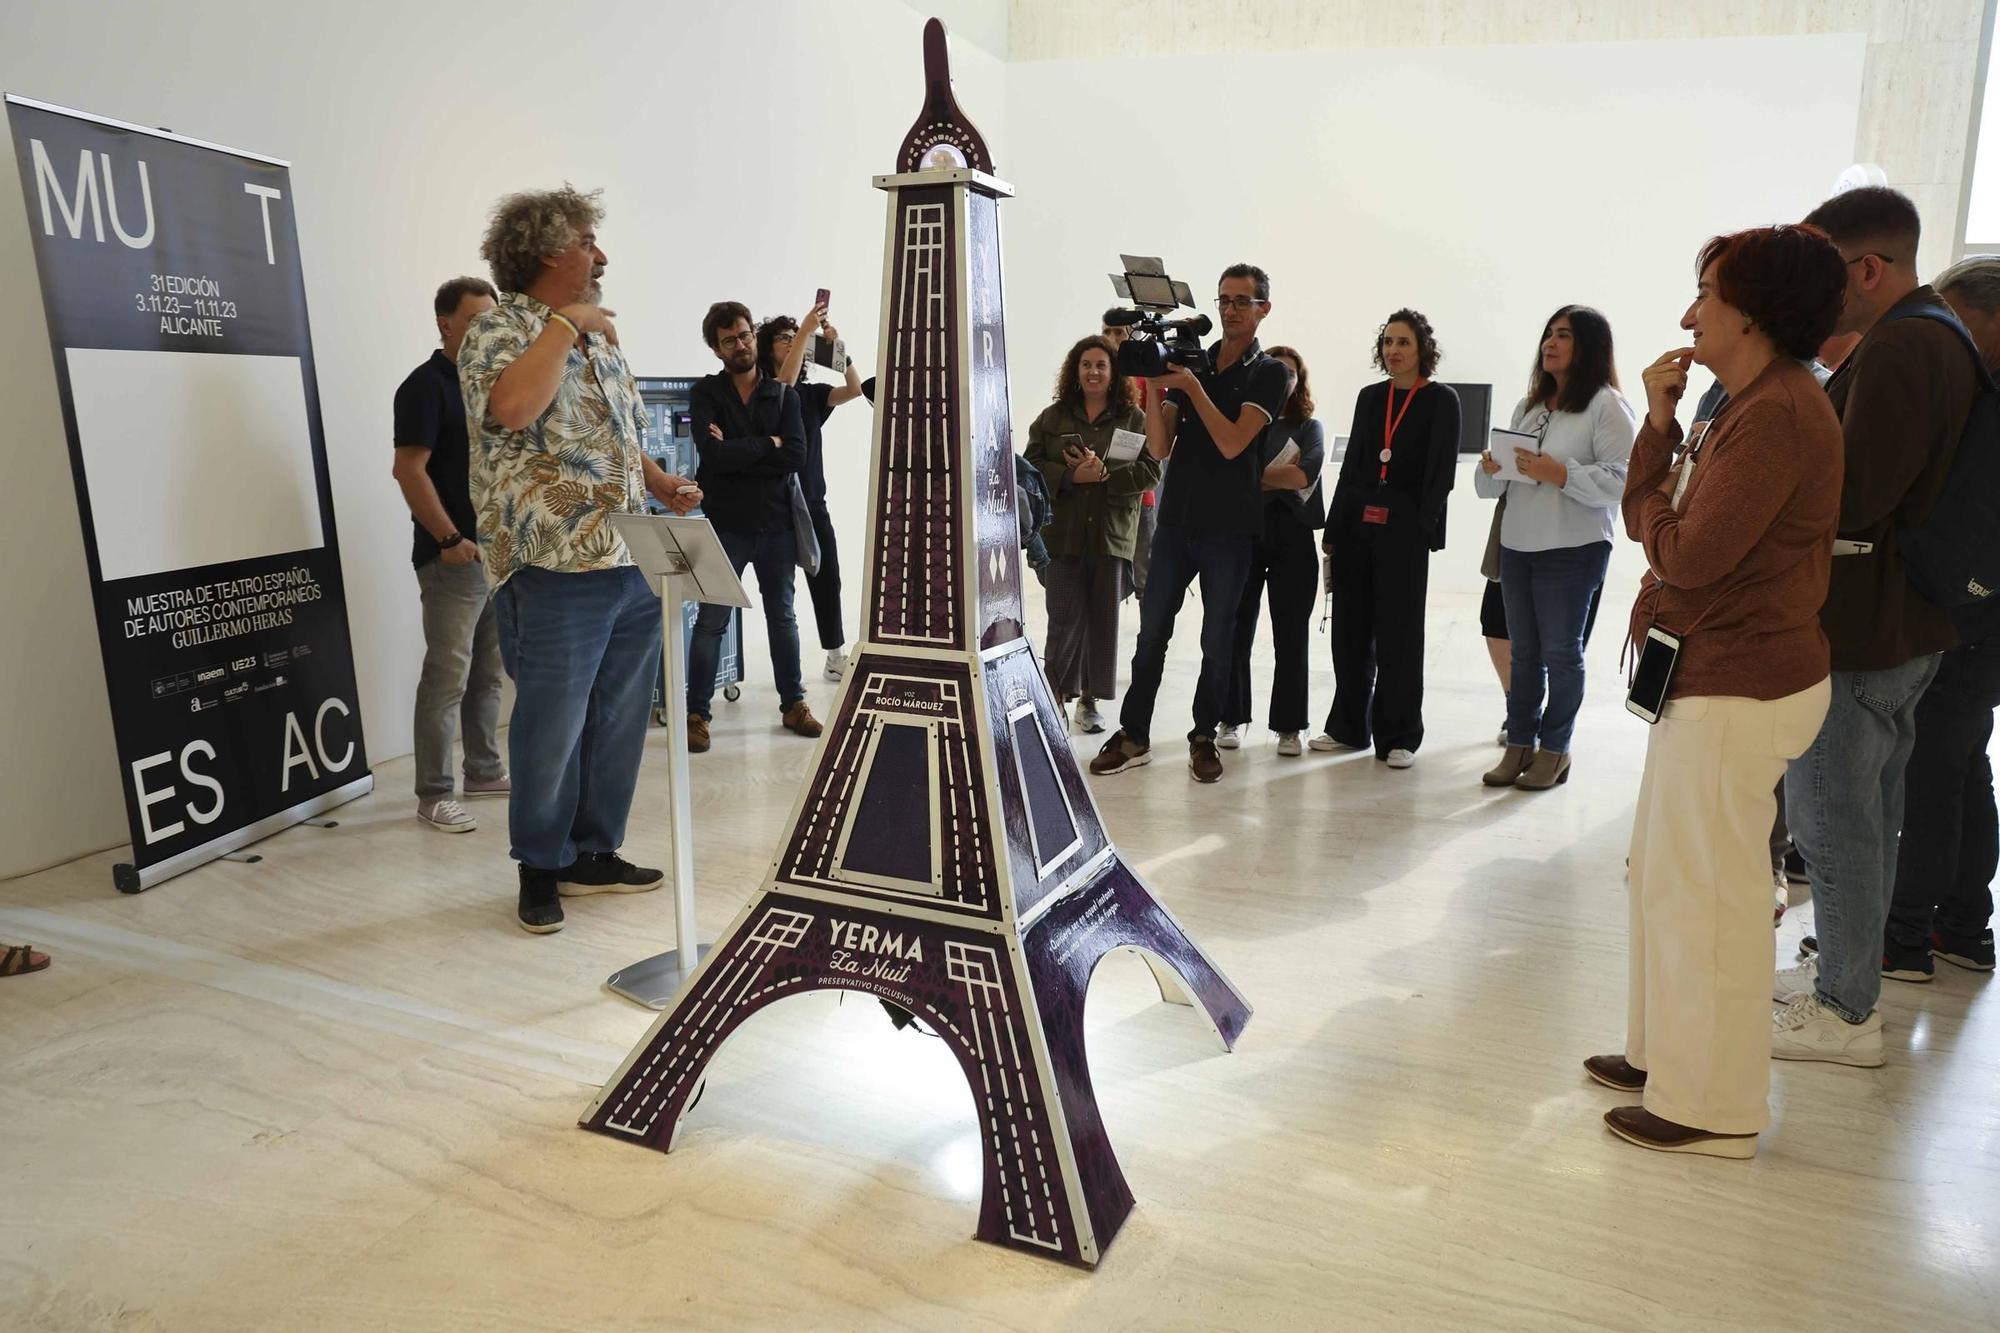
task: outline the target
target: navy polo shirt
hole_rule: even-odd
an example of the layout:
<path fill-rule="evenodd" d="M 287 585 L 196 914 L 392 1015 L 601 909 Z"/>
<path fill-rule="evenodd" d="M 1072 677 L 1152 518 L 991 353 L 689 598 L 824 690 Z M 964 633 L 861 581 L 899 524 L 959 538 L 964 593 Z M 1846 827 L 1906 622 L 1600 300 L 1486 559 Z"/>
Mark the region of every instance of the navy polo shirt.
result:
<path fill-rule="evenodd" d="M 1175 439 L 1158 508 L 1158 524 L 1198 535 L 1257 535 L 1263 531 L 1264 496 L 1260 485 L 1263 436 L 1284 406 L 1290 377 L 1284 363 L 1266 355 L 1254 339 L 1244 356 L 1224 370 L 1201 377 L 1202 388 L 1224 417 L 1235 422 L 1247 404 L 1262 412 L 1266 426 L 1235 459 L 1222 456 L 1201 417 L 1180 391 L 1171 391 L 1165 399 L 1179 410 Z M 1220 341 L 1209 347 L 1211 361 L 1220 355 Z"/>
<path fill-rule="evenodd" d="M 393 415 L 393 444 L 399 447 L 411 446 L 429 449 L 426 470 L 443 508 L 459 533 L 469 540 L 477 540 L 476 518 L 469 492 L 468 430 L 457 367 L 439 350 L 409 375 L 395 393 Z M 412 563 L 419 568 L 439 557 L 437 542 L 427 530 L 413 519 Z"/>

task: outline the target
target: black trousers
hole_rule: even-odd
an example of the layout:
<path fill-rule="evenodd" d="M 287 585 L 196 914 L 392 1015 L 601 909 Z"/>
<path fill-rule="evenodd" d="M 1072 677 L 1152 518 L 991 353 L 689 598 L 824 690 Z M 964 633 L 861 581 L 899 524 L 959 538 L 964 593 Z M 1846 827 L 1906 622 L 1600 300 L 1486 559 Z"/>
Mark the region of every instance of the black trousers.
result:
<path fill-rule="evenodd" d="M 1164 670 L 1166 652 L 1189 586 L 1199 579 L 1202 605 L 1200 633 L 1201 665 L 1193 698 L 1191 739 L 1215 736 L 1228 683 L 1233 630 L 1253 537 L 1234 534 L 1193 534 L 1175 525 L 1157 527 L 1151 551 L 1148 590 L 1141 602 L 1140 625 L 1129 685 L 1120 710 L 1120 725 L 1131 740 L 1150 745 L 1153 713 Z"/>
<path fill-rule="evenodd" d="M 1360 749 L 1372 744 L 1380 757 L 1395 749 L 1418 751 L 1424 735 L 1422 717 L 1425 608 L 1430 550 L 1418 524 L 1372 525 L 1356 522 L 1332 533 L 1331 646 L 1337 688 L 1324 730 L 1338 741 Z"/>
<path fill-rule="evenodd" d="M 2000 819 L 1996 819 L 1992 771 L 1987 750 L 2000 700 L 2000 641 L 1948 650 L 1917 706 L 1915 741 L 1905 773 L 1905 810 L 1892 903 L 1885 930 L 1886 942 L 1912 948 L 1930 945 L 1933 930 L 1955 940 L 1977 939 L 1989 925 L 1993 910 L 1991 884 L 2000 856 Z"/>
<path fill-rule="evenodd" d="M 1262 599 L 1268 594 L 1275 657 L 1267 724 L 1275 732 L 1303 732 L 1309 727 L 1308 690 L 1311 620 L 1318 589 L 1318 556 L 1313 531 L 1289 511 L 1275 505 L 1267 507 L 1265 533 L 1252 543 L 1250 567 L 1236 615 L 1231 672 L 1220 721 L 1242 727 L 1253 719 L 1251 660 Z"/>
<path fill-rule="evenodd" d="M 823 649 L 830 652 L 842 648 L 846 642 L 841 605 L 841 581 L 836 540 L 833 525 L 825 504 L 823 500 L 811 504 L 810 510 L 821 553 L 818 573 L 806 576 L 808 591 L 814 610 L 818 635 Z"/>

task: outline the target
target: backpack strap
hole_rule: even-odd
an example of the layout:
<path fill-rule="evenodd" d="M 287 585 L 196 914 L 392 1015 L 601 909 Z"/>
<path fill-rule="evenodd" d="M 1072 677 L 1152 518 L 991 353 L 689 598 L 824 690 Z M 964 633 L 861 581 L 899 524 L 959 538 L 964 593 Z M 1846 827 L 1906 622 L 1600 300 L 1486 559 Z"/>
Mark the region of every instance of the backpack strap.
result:
<path fill-rule="evenodd" d="M 1984 363 L 1983 356 L 1969 331 L 1955 313 L 1942 303 L 1926 303 L 1886 316 L 1888 320 L 1923 319 L 1944 325 L 1953 330 L 1961 343 L 1971 355 L 1979 387 L 1983 392 L 1992 393 L 1996 391 L 1996 386 Z"/>

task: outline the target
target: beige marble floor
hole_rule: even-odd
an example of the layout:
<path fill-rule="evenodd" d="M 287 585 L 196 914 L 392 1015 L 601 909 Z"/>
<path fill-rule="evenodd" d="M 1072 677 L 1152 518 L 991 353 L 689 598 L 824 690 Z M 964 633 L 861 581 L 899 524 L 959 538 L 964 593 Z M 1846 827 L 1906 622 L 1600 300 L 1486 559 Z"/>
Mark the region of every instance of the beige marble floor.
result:
<path fill-rule="evenodd" d="M 2000 1003 L 1987 982 L 1947 967 L 1928 989 L 1886 983 L 1890 1064 L 1879 1072 L 1792 1065 L 1774 1071 L 1775 1126 L 1751 1163 L 1648 1155 L 1609 1138 L 1598 1117 L 1619 1099 L 1584 1080 L 1577 1060 L 1620 1043 L 1624 954 L 1621 860 L 1645 733 L 1614 699 L 1615 635 L 1599 639 L 1573 783 L 1541 798 L 1481 790 L 1499 709 L 1476 629 L 1478 507 L 1461 503 L 1451 556 L 1434 575 L 1428 744 L 1415 770 L 1395 774 L 1365 757 L 1279 758 L 1260 734 L 1217 787 L 1199 788 L 1171 761 L 1097 785 L 1119 843 L 1258 1008 L 1244 1042 L 1225 1057 L 1191 1012 L 1158 1005 L 1136 959 L 1106 964 L 1088 1013 L 1095 1081 L 1138 1208 L 1094 1275 L 971 1242 L 979 1173 L 970 1097 L 939 1042 L 893 1033 L 870 1002 L 808 995 L 763 1012 L 723 1052 L 675 1153 L 666 1158 L 578 1131 L 575 1116 L 649 1019 L 598 985 L 615 966 L 673 943 L 665 895 L 574 903 L 566 932 L 537 939 L 514 927 L 500 807 L 476 835 L 443 838 L 408 817 L 408 760 L 380 765 L 378 794 L 340 811 L 338 830 L 295 829 L 265 842 L 259 865 L 216 863 L 134 899 L 110 891 L 108 854 L 0 886 L 0 938 L 30 937 L 57 956 L 50 972 L 0 985 L 0 1327 L 69 1329 L 1074 1328 L 1438 1329 L 1989 1328 L 2000 1296 Z M 720 926 L 754 882 L 778 837 L 807 749 L 777 729 L 761 662 L 741 704 L 719 707 L 715 752 L 696 761 L 701 913 Z M 661 864 L 663 750 L 650 748 L 629 851 Z M 1162 732 L 1179 727 L 1192 663 L 1178 650 L 1163 695 Z M 1777 934 L 1786 957 L 1808 911 Z"/>

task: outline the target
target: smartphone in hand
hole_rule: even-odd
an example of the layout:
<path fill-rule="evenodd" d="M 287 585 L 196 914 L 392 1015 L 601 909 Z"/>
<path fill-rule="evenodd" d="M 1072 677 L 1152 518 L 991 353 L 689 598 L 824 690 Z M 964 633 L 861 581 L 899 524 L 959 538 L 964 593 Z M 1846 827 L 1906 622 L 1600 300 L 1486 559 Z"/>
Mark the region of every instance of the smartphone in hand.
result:
<path fill-rule="evenodd" d="M 830 294 L 829 289 L 822 288 L 817 290 L 813 305 L 824 310 L 830 304 Z"/>

